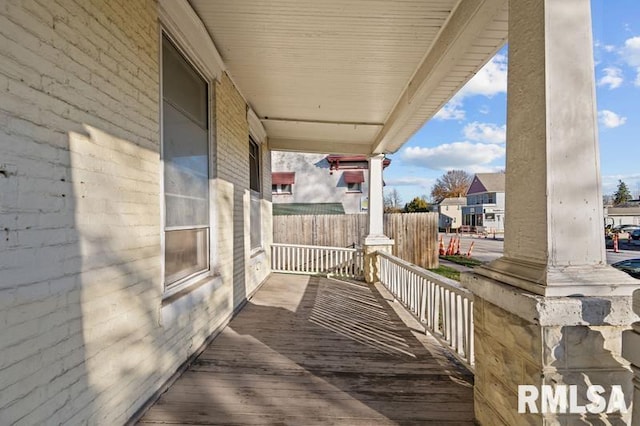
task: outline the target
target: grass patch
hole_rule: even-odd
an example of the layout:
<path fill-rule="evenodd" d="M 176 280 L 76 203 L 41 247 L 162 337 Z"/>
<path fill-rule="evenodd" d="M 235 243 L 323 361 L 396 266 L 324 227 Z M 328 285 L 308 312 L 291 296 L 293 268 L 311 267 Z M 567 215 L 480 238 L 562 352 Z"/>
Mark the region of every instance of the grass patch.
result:
<path fill-rule="evenodd" d="M 431 271 L 442 276 L 458 281 L 460 281 L 460 272 L 450 267 L 444 266 L 445 265 L 441 265 L 437 268 L 433 269 L 428 269 Z"/>
<path fill-rule="evenodd" d="M 474 258 L 467 258 L 466 256 L 458 255 L 454 255 L 450 256 L 439 256 L 443 259 L 457 264 L 472 268 L 475 266 L 481 265 L 484 263 Z"/>

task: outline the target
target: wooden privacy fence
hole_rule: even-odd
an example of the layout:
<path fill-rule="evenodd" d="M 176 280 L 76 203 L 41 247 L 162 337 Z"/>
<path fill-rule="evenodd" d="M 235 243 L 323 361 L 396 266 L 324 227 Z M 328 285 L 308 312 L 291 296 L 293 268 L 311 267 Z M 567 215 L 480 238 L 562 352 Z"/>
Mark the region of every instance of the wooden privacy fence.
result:
<path fill-rule="evenodd" d="M 347 215 L 293 215 L 273 216 L 273 243 L 317 246 L 346 247 L 356 245 L 361 245 L 367 233 L 368 225 L 366 214 L 351 214 Z"/>
<path fill-rule="evenodd" d="M 384 215 L 384 226 L 385 234 L 394 240 L 393 255 L 399 258 L 424 268 L 430 269 L 438 267 L 439 263 L 438 242 L 438 213 L 395 213 Z"/>
<path fill-rule="evenodd" d="M 349 247 L 354 245 L 361 246 L 367 234 L 368 226 L 367 214 L 351 214 L 349 215 L 311 215 L 289 216 L 273 216 L 273 223 L 274 243 L 316 246 Z M 392 254 L 406 261 L 428 269 L 438 267 L 438 213 L 392 213 L 384 215 L 384 224 L 385 234 L 395 241 Z"/>

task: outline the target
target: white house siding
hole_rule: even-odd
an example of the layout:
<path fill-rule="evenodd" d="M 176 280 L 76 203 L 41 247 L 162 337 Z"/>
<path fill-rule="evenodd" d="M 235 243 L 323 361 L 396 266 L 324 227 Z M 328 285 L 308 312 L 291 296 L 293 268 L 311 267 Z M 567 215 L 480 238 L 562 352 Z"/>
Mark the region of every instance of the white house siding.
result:
<path fill-rule="evenodd" d="M 458 198 L 451 198 L 443 200 L 438 206 L 439 216 L 439 228 L 446 229 L 446 228 L 453 229 L 458 229 L 462 224 L 462 209 L 466 204 L 466 197 L 460 197 Z"/>
<path fill-rule="evenodd" d="M 215 85 L 216 101 L 217 177 L 212 192 L 214 217 L 211 234 L 214 267 L 219 269 L 219 276 L 163 308 L 161 229 L 161 175 L 159 135 L 159 32 L 157 6 L 153 0 L 94 2 L 64 0 L 0 4 L 0 229 L 0 424 L 123 424 L 229 316 L 269 273 L 267 252 L 250 253 L 247 246 L 248 134 L 245 103 L 225 75 Z M 263 240 L 266 248 L 271 235 L 269 152 L 263 148 Z"/>
<path fill-rule="evenodd" d="M 497 231 L 504 231 L 505 205 L 505 194 L 501 192 L 496 192 L 496 203 L 491 205 L 486 204 L 482 206 L 484 211 L 484 221 L 483 225 L 484 229 L 490 232 L 494 230 Z M 487 213 L 495 215 L 493 220 L 487 218 Z"/>
<path fill-rule="evenodd" d="M 328 154 L 320 154 L 285 152 L 277 152 L 272 152 L 273 172 L 295 172 L 295 182 L 292 187 L 292 194 L 273 194 L 273 203 L 342 203 L 346 214 L 362 212 L 361 207 L 362 200 L 367 198 L 368 190 L 368 170 L 362 170 L 365 180 L 362 184 L 362 192 L 347 192 L 347 186 L 343 178 L 344 169 L 335 170 L 330 173 L 329 164 L 326 158 Z"/>

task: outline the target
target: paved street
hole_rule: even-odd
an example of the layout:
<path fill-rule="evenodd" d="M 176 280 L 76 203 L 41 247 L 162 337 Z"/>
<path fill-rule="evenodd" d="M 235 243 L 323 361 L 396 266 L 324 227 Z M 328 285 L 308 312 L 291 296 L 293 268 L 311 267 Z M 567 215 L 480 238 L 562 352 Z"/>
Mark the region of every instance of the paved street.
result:
<path fill-rule="evenodd" d="M 490 261 L 502 256 L 503 250 L 503 241 L 500 239 L 484 238 L 480 238 L 469 235 L 462 235 L 461 242 L 461 253 L 467 253 L 472 241 L 474 244 L 472 257 L 484 262 Z M 640 245 L 628 245 L 622 242 L 620 253 L 614 253 L 612 249 L 607 249 L 607 260 L 609 264 L 617 262 L 625 259 L 636 258 L 640 258 Z M 445 247 L 446 247 L 452 235 L 441 234 L 444 238 Z"/>

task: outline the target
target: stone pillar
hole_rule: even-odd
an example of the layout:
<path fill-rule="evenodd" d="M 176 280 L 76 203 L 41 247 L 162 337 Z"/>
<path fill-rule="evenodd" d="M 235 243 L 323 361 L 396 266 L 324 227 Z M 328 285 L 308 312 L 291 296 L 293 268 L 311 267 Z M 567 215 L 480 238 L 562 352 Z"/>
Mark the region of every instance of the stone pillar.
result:
<path fill-rule="evenodd" d="M 632 381 L 633 387 L 633 409 L 632 418 L 636 424 L 640 424 L 640 322 L 635 322 L 632 326 L 632 330 L 628 330 L 623 333 L 623 340 L 622 349 L 624 357 L 631 362 L 631 366 L 634 377 Z M 636 315 L 640 317 L 640 290 L 634 292 L 633 301 L 633 309 Z"/>
<path fill-rule="evenodd" d="M 378 261 L 375 251 L 385 251 L 390 252 L 394 242 L 384 235 L 384 222 L 383 215 L 384 211 L 383 196 L 383 179 L 382 175 L 383 167 L 384 154 L 377 154 L 369 157 L 369 177 L 368 186 L 369 190 L 368 199 L 368 228 L 369 230 L 364 242 L 364 259 L 365 279 L 367 283 L 374 283 L 379 281 L 378 266 Z"/>
<path fill-rule="evenodd" d="M 590 8 L 590 0 L 509 0 L 509 51 L 505 230 L 504 257 L 463 276 L 461 282 L 475 293 L 475 341 L 476 355 L 475 402 L 477 420 L 482 425 L 553 424 L 586 424 L 586 419 L 599 418 L 600 414 L 584 413 L 564 414 L 546 413 L 518 414 L 518 385 L 533 385 L 541 392 L 541 385 L 551 385 L 555 392 L 563 391 L 560 385 L 577 386 L 576 406 L 584 406 L 588 384 L 605 387 L 605 399 L 609 401 L 613 384 L 624 390 L 626 405 L 630 403 L 631 376 L 628 363 L 621 357 L 621 333 L 635 319 L 629 297 L 638 281 L 606 265 L 599 165 Z M 612 424 L 629 424 L 629 415 L 610 414 Z"/>

